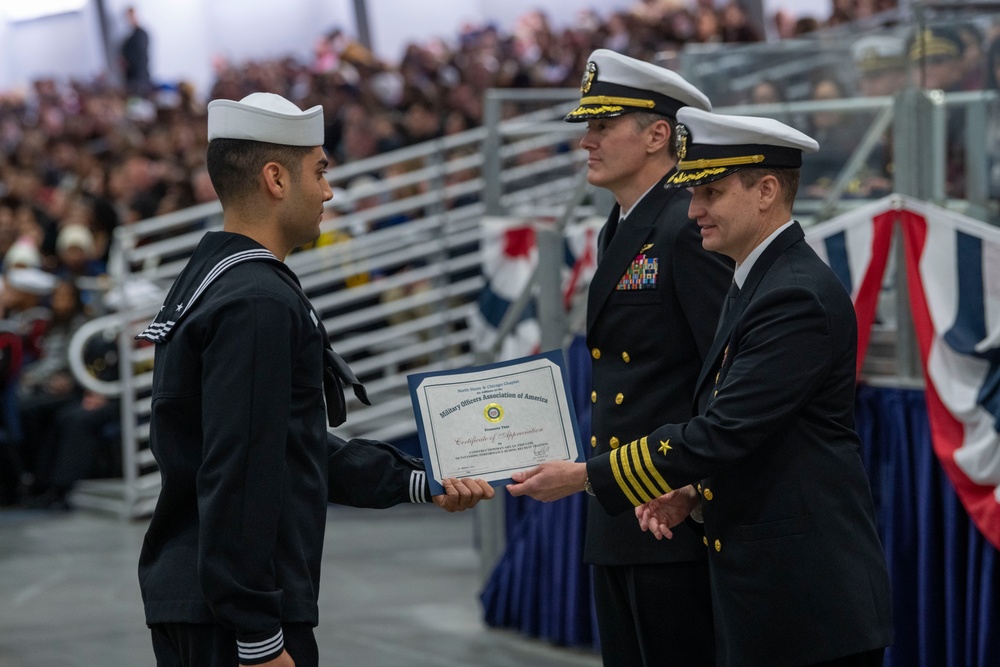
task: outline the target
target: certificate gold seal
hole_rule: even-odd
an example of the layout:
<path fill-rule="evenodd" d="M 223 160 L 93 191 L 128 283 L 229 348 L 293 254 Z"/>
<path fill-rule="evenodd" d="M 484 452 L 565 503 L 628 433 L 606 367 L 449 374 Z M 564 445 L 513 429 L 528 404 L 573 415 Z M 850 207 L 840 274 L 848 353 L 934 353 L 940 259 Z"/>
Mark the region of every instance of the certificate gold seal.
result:
<path fill-rule="evenodd" d="M 486 420 L 492 423 L 497 423 L 503 420 L 504 414 L 503 408 L 498 403 L 490 403 L 484 409 L 484 416 Z"/>

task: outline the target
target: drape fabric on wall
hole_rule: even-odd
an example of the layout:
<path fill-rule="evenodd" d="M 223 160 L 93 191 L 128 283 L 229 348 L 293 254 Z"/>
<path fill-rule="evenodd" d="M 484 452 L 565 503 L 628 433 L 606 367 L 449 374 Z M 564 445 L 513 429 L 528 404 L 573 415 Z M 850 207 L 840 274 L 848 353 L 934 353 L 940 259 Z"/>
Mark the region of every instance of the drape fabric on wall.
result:
<path fill-rule="evenodd" d="M 864 456 L 874 496 L 881 539 L 888 559 L 893 598 L 894 644 L 887 652 L 885 665 L 896 667 L 989 667 L 1000 663 L 1000 553 L 985 539 L 970 519 L 933 450 L 924 391 L 863 386 L 858 389 L 856 406 L 857 428 L 862 438 Z"/>
<path fill-rule="evenodd" d="M 979 531 L 1000 550 L 1000 229 L 972 218 L 902 195 L 893 195 L 808 229 L 807 241 L 833 269 L 852 296 L 858 320 L 859 369 L 865 355 L 892 237 L 897 235 L 902 251 L 910 313 L 922 364 L 931 436 L 939 462 Z"/>

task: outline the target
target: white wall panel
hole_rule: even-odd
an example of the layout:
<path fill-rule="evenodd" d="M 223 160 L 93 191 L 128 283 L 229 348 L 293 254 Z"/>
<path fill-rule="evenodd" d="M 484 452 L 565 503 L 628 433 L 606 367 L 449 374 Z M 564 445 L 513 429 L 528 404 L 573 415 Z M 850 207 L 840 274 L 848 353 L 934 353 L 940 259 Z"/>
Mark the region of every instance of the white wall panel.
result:
<path fill-rule="evenodd" d="M 124 18 L 125 8 L 132 4 L 151 37 L 151 70 L 155 80 L 169 82 L 189 80 L 203 96 L 213 79 L 212 62 L 218 56 L 240 63 L 251 58 L 271 58 L 286 55 L 309 59 L 317 39 L 335 26 L 355 35 L 354 0 L 283 0 L 279 3 L 253 0 L 104 0 L 115 54 L 127 31 Z M 434 0 L 428 3 L 411 0 L 367 0 L 370 32 L 376 54 L 389 61 L 397 61 L 407 43 L 435 38 L 454 39 L 465 24 L 493 22 L 507 30 L 525 13 L 542 6 L 556 29 L 571 23 L 582 9 L 593 8 L 603 15 L 633 6 L 637 0 L 476 0 Z M 33 21 L 13 22 L 0 12 L 0 90 L 26 85 L 38 75 L 91 76 L 103 70 L 105 60 L 95 0 L 90 0 L 83 9 Z M 0 0 L 0 9 L 7 2 L 25 3 L 33 0 Z M 813 0 L 774 0 L 778 2 L 804 2 Z"/>
<path fill-rule="evenodd" d="M 11 22 L 5 14 L 1 20 L 0 33 L 0 89 L 23 88 L 35 79 L 53 76 L 60 78 L 90 78 L 105 70 L 105 60 L 101 44 L 98 17 L 92 5 L 88 5 L 81 10 L 62 13 L 36 19 Z"/>

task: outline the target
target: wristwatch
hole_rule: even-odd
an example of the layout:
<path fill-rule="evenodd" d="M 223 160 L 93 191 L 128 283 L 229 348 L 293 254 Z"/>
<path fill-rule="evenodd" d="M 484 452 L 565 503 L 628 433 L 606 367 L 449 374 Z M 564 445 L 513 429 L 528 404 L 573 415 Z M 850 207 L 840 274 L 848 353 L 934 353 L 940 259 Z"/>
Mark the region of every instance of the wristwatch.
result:
<path fill-rule="evenodd" d="M 593 489 L 588 476 L 585 480 L 584 485 L 584 490 L 587 494 L 591 496 L 595 496 L 595 493 Z"/>

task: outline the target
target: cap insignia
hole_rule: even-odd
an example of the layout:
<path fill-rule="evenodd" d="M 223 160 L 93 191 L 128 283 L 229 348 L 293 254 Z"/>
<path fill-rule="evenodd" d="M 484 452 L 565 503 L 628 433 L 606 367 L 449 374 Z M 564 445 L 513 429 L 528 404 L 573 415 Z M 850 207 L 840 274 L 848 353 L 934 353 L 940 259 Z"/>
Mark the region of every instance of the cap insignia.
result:
<path fill-rule="evenodd" d="M 686 157 L 688 140 L 690 135 L 686 127 L 682 124 L 678 123 L 676 126 L 676 130 L 675 145 L 678 158 L 683 159 Z"/>
<path fill-rule="evenodd" d="M 597 66 L 595 62 L 591 61 L 587 65 L 585 72 L 582 79 L 580 89 L 583 94 L 587 94 L 590 90 L 593 83 L 597 75 Z"/>

